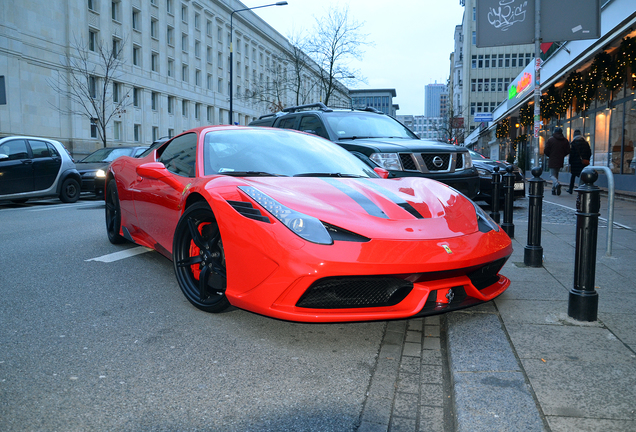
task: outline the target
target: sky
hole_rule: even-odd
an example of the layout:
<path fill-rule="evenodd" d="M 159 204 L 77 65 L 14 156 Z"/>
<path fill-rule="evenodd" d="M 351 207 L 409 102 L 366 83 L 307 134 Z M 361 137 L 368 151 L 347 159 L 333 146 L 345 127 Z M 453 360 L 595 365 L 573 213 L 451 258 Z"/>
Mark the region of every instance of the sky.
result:
<path fill-rule="evenodd" d="M 459 5 L 459 0 L 287 0 L 289 5 L 267 7 L 253 11 L 285 37 L 300 31 L 312 31 L 316 17 L 325 17 L 330 6 L 342 7 L 348 4 L 350 17 L 364 24 L 362 31 L 374 45 L 365 47 L 365 53 L 362 62 L 353 60 L 350 64 L 352 69 L 358 69 L 367 82 L 348 85 L 353 89 L 380 88 L 395 88 L 397 95 L 393 102 L 399 104 L 398 115 L 424 115 L 425 85 L 433 83 L 446 83 L 450 69 L 450 55 L 454 45 L 454 27 L 461 24 L 464 8 Z M 241 0 L 246 7 L 253 7 L 276 2 L 265 0 Z"/>

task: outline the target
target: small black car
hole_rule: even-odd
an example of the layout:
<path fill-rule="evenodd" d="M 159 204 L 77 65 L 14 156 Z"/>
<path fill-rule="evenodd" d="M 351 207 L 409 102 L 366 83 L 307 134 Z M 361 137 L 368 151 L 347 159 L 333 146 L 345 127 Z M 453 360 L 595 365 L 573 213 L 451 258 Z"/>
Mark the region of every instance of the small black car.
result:
<path fill-rule="evenodd" d="M 506 174 L 506 168 L 511 165 L 510 163 L 490 159 L 480 153 L 470 150 L 471 158 L 472 156 L 473 166 L 478 170 L 480 181 L 480 189 L 479 193 L 474 199 L 475 201 L 482 200 L 491 203 L 492 187 L 492 176 L 495 167 L 499 167 L 499 174 Z M 525 197 L 525 180 L 522 172 L 519 167 L 513 166 L 513 173 L 515 177 L 514 190 L 513 198 L 516 199 Z M 500 200 L 504 200 L 503 183 L 500 189 Z"/>
<path fill-rule="evenodd" d="M 104 193 L 106 169 L 111 162 L 120 156 L 130 156 L 134 157 L 141 154 L 148 149 L 148 146 L 121 146 L 117 147 L 104 147 L 90 154 L 76 164 L 77 169 L 81 175 L 82 181 L 81 191 L 93 194 L 98 198 L 103 197 Z"/>
<path fill-rule="evenodd" d="M 268 114 L 250 123 L 250 126 L 269 126 L 276 128 L 293 129 L 317 135 L 337 144 L 349 151 L 372 168 L 378 167 L 388 171 L 389 178 L 414 176 L 431 178 L 447 184 L 473 199 L 479 192 L 479 176 L 472 164 L 471 156 L 466 148 L 428 140 L 421 140 L 409 129 L 393 118 L 372 108 L 361 110 L 331 109 L 320 103 L 313 104 L 287 108 L 281 113 L 274 115 Z"/>

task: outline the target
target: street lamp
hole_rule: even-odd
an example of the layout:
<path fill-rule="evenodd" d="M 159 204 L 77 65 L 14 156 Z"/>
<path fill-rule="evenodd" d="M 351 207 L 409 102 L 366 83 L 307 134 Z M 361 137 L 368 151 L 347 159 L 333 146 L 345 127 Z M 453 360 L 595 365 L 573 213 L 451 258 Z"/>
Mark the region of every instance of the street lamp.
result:
<path fill-rule="evenodd" d="M 230 68 L 229 70 L 230 74 L 229 85 L 230 83 L 229 96 L 229 124 L 233 126 L 233 59 L 233 17 L 234 13 L 261 8 L 273 6 L 283 6 L 288 4 L 287 1 L 280 1 L 275 3 L 271 4 L 235 10 L 232 11 L 230 15 L 231 30 L 230 31 Z"/>

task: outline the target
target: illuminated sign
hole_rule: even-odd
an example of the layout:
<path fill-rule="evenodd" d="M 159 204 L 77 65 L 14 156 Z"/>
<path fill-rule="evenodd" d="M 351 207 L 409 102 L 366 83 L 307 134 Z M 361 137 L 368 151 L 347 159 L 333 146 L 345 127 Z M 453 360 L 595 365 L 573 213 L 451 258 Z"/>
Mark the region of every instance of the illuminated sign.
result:
<path fill-rule="evenodd" d="M 529 72 L 524 72 L 521 78 L 517 82 L 516 84 L 511 84 L 508 90 L 508 99 L 513 99 L 524 92 L 532 83 L 532 76 Z"/>

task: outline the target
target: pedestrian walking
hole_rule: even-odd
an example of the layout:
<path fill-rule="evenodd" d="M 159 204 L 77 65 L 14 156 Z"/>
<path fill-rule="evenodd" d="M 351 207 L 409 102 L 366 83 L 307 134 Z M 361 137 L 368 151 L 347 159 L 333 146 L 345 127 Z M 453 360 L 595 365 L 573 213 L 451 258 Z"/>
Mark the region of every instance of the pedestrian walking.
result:
<path fill-rule="evenodd" d="M 570 147 L 570 154 L 569 158 L 571 175 L 568 192 L 569 194 L 573 193 L 575 178 L 580 175 L 583 169 L 590 164 L 591 153 L 591 149 L 588 143 L 581 134 L 580 130 L 576 129 Z"/>
<path fill-rule="evenodd" d="M 564 165 L 564 159 L 570 152 L 570 145 L 568 140 L 564 137 L 562 127 L 556 127 L 552 136 L 548 140 L 545 147 L 544 154 L 549 157 L 548 163 L 548 167 L 550 171 L 550 177 L 552 180 L 552 195 L 561 195 L 561 186 L 558 180 L 559 171 Z"/>

